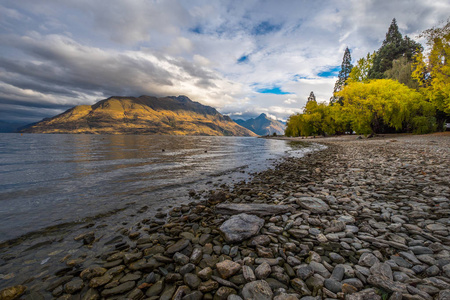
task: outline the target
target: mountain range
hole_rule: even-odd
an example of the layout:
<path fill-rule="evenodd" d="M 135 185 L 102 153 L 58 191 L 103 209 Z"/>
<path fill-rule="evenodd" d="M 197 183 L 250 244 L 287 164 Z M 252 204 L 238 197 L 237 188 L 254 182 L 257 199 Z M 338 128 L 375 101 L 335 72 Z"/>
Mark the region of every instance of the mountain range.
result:
<path fill-rule="evenodd" d="M 244 127 L 261 136 L 266 135 L 271 135 L 275 133 L 278 135 L 284 135 L 285 125 L 277 120 L 273 120 L 263 113 L 256 118 L 252 118 L 247 120 L 237 119 L 234 120 L 236 123 Z"/>
<path fill-rule="evenodd" d="M 257 136 L 252 131 L 240 126 L 227 116 L 224 116 L 212 107 L 195 102 L 184 96 L 172 96 L 159 98 L 150 96 L 130 97 L 120 97 L 114 96 L 91 105 L 82 105 L 76 106 L 57 116 L 43 120 L 22 130 L 22 132 L 37 133 L 81 133 L 104 134 L 159 134 L 182 135 L 241 136 Z"/>

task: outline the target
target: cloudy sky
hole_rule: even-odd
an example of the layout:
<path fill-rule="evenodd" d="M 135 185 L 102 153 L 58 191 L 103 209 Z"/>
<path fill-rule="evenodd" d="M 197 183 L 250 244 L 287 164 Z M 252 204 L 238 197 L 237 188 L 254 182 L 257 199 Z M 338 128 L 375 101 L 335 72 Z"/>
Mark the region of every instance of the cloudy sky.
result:
<path fill-rule="evenodd" d="M 148 95 L 158 96 L 186 95 L 195 101 L 215 107 L 222 113 L 244 118 L 255 116 L 263 112 L 281 119 L 301 110 L 310 92 L 314 92 L 319 101 L 326 101 L 330 98 L 345 48 L 349 46 L 354 61 L 379 48 L 392 19 L 396 18 L 401 32 L 413 38 L 423 30 L 439 24 L 449 18 L 450 4 L 449 0 L 346 0 L 312 1 L 300 0 L 246 1 L 148 0 L 0 0 L 0 120 L 31 122 L 60 113 L 74 105 L 90 104 L 113 95 L 133 96 Z"/>

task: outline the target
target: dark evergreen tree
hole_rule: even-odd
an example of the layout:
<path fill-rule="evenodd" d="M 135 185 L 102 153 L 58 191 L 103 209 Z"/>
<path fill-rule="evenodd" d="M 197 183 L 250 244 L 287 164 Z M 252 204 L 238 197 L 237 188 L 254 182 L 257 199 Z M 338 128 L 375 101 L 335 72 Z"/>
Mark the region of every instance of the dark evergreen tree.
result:
<path fill-rule="evenodd" d="M 316 102 L 316 98 L 313 92 L 312 90 L 308 98 L 307 102 L 313 101 Z"/>
<path fill-rule="evenodd" d="M 394 59 L 395 60 L 405 56 L 408 62 L 411 62 L 413 57 L 417 52 L 422 50 L 422 46 L 406 36 L 404 39 L 399 31 L 395 17 L 391 23 L 385 38 L 380 49 L 376 53 L 371 70 L 369 72 L 369 79 L 381 79 L 385 78 L 385 72 L 392 68 Z"/>
<path fill-rule="evenodd" d="M 341 69 L 338 76 L 338 80 L 336 81 L 333 93 L 333 95 L 330 99 L 330 104 L 332 105 L 337 102 L 342 105 L 342 99 L 336 96 L 335 93 L 341 91 L 346 84 L 347 79 L 348 79 L 353 66 L 351 62 L 351 55 L 348 46 L 345 50 L 342 63 L 341 65 Z"/>

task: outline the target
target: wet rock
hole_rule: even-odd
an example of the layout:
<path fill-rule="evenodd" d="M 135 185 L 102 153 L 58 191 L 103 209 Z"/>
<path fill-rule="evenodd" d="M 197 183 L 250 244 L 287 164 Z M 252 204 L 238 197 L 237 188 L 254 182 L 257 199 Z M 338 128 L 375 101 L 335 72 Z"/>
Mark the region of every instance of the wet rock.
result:
<path fill-rule="evenodd" d="M 26 292 L 26 287 L 22 285 L 17 285 L 15 286 L 5 288 L 0 291 L 0 299 L 8 300 L 12 300 L 17 299 Z"/>
<path fill-rule="evenodd" d="M 65 284 L 65 291 L 69 294 L 73 294 L 81 290 L 84 286 L 84 282 L 80 278 L 76 278 L 71 281 Z"/>
<path fill-rule="evenodd" d="M 113 288 L 109 289 L 104 289 L 101 293 L 101 294 L 103 297 L 107 297 L 113 295 L 121 294 L 131 290 L 135 287 L 135 282 L 133 281 L 129 281 L 124 283 L 123 283 Z"/>
<path fill-rule="evenodd" d="M 212 275 L 213 271 L 210 267 L 207 267 L 198 272 L 198 276 L 203 280 L 206 281 L 210 279 Z"/>
<path fill-rule="evenodd" d="M 180 252 L 188 246 L 190 245 L 190 241 L 187 239 L 181 239 L 174 244 L 170 246 L 166 249 L 166 253 L 170 255 L 176 253 L 176 252 Z"/>
<path fill-rule="evenodd" d="M 98 277 L 103 275 L 106 273 L 107 269 L 100 267 L 89 267 L 82 271 L 80 274 L 81 279 L 85 280 L 89 280 L 93 278 L 94 277 Z"/>
<path fill-rule="evenodd" d="M 157 296 L 162 292 L 164 288 L 164 284 L 163 280 L 159 280 L 149 288 L 148 289 L 146 292 L 146 296 L 149 297 Z"/>
<path fill-rule="evenodd" d="M 250 299 L 267 300 L 271 300 L 273 296 L 273 294 L 272 290 L 267 282 L 263 280 L 258 280 L 246 284 L 243 288 L 242 291 L 242 295 L 244 299 Z"/>
<path fill-rule="evenodd" d="M 240 242 L 249 238 L 257 234 L 264 224 L 264 220 L 256 216 L 243 213 L 241 214 L 233 216 L 222 224 L 219 229 L 224 236 L 225 240 L 229 243 L 233 243 Z"/>

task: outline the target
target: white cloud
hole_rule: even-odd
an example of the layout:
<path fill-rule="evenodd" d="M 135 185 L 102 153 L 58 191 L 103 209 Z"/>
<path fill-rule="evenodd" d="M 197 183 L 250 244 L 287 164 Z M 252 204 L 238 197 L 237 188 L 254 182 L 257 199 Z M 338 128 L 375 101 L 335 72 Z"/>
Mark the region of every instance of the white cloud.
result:
<path fill-rule="evenodd" d="M 402 33 L 412 36 L 447 19 L 450 3 L 444 0 L 362 1 L 357 0 L 319 1 L 296 0 L 290 1 L 210 1 L 194 0 L 189 2 L 178 0 L 156 1 L 137 0 L 133 1 L 107 0 L 96 1 L 4 0 L 0 6 L 2 35 L 1 39 L 0 76 L 3 101 L 12 101 L 15 95 L 7 86 L 33 91 L 27 101 L 56 103 L 62 99 L 69 104 L 89 102 L 114 94 L 131 95 L 149 94 L 158 96 L 184 94 L 195 100 L 215 107 L 223 112 L 249 114 L 269 113 L 284 119 L 291 113 L 300 111 L 312 90 L 319 101 L 326 101 L 330 98 L 336 78 L 319 78 L 317 74 L 340 64 L 345 47 L 350 47 L 354 61 L 378 48 L 385 35 L 392 18 L 396 17 Z M 256 88 L 273 86 L 291 94 L 284 95 L 262 94 L 256 92 Z M 238 63 L 244 55 L 248 58 Z"/>

